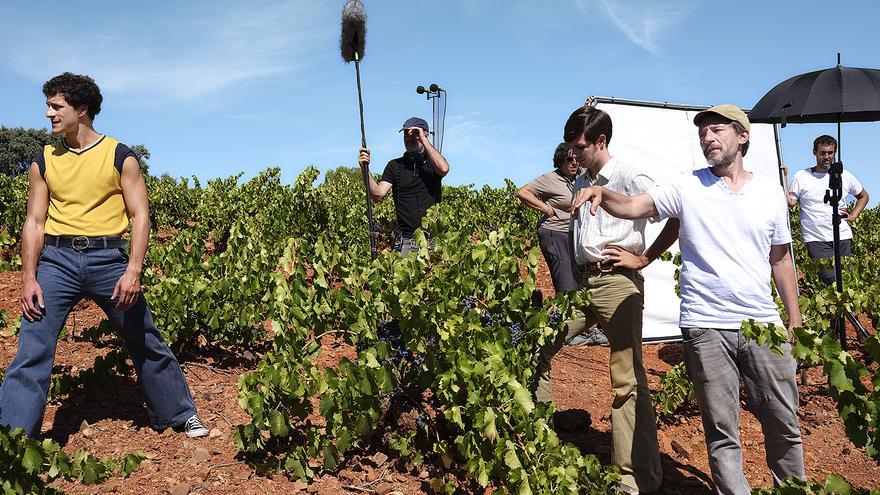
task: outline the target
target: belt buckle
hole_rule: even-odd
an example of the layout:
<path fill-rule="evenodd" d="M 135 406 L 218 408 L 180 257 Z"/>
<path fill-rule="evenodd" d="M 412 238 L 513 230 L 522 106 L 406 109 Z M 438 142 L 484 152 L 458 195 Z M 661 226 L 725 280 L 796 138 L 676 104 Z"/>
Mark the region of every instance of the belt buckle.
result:
<path fill-rule="evenodd" d="M 601 273 L 611 273 L 614 269 L 614 265 L 609 265 L 608 269 L 604 269 L 602 263 L 602 261 L 597 261 L 596 264 L 597 270 Z"/>
<path fill-rule="evenodd" d="M 71 246 L 74 250 L 79 251 L 83 251 L 89 248 L 90 244 L 88 237 L 84 236 L 76 236 L 71 241 Z"/>

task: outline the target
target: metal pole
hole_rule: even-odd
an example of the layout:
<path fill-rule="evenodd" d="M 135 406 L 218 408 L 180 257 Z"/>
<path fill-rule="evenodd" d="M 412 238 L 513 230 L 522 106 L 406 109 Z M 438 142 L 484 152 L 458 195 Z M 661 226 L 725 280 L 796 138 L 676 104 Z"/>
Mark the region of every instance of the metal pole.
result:
<path fill-rule="evenodd" d="M 370 253 L 373 260 L 377 259 L 377 252 L 375 236 L 373 234 L 373 225 L 372 202 L 370 189 L 369 172 L 368 167 L 362 167 L 362 174 L 365 188 L 366 198 L 366 208 L 368 223 L 368 233 L 370 244 Z M 357 82 L 361 134 L 362 136 L 362 147 L 366 148 L 367 146 L 365 134 L 364 115 L 359 64 L 359 58 L 355 49 L 355 63 Z"/>
<path fill-rule="evenodd" d="M 778 124 L 773 124 L 774 137 L 776 145 L 777 157 L 779 166 L 778 170 L 780 183 L 787 195 L 788 191 L 787 176 L 784 172 L 785 167 L 783 158 L 781 141 Z M 797 267 L 794 249 L 794 244 L 793 242 L 789 244 L 789 253 L 792 260 L 793 268 L 796 273 Z M 800 295 L 799 286 L 797 283 L 795 287 L 798 296 Z M 787 210 L 787 214 L 790 222 L 790 210 Z"/>
<path fill-rule="evenodd" d="M 842 268 L 840 252 L 840 225 L 839 202 L 842 198 L 838 190 L 834 189 L 831 196 L 833 236 L 833 240 L 834 264 L 836 289 L 838 293 L 842 293 L 843 288 L 842 279 Z M 844 317 L 841 316 L 836 318 L 836 322 L 841 348 L 846 351 L 846 330 Z M 840 140 L 841 136 L 841 118 L 839 117 L 837 124 L 838 143 L 836 151 L 837 153 L 837 161 L 842 165 Z M 829 180 L 834 180 L 831 176 Z"/>

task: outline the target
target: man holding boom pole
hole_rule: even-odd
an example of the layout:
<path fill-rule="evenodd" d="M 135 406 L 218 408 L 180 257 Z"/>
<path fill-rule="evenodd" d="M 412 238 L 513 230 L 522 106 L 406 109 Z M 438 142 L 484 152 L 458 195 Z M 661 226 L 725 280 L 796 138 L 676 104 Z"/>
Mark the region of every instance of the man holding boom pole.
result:
<path fill-rule="evenodd" d="M 421 226 L 422 219 L 429 208 L 441 200 L 441 180 L 449 173 L 449 165 L 445 158 L 433 146 L 428 138 L 429 129 L 426 121 L 420 118 L 412 117 L 404 122 L 402 128 L 405 152 L 401 157 L 389 161 L 384 170 L 381 180 L 377 183 L 369 173 L 370 196 L 374 202 L 381 202 L 391 190 L 393 193 L 397 223 L 397 230 L 395 238 L 395 249 L 405 256 L 418 247 L 412 237 L 414 231 Z M 370 151 L 366 148 L 361 148 L 358 158 L 361 168 L 368 168 L 370 163 Z"/>

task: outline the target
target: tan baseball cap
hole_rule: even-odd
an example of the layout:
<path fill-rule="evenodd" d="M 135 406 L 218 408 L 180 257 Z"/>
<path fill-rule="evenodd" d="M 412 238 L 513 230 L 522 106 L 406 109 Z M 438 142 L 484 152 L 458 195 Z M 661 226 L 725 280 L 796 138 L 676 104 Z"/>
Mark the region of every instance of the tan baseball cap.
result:
<path fill-rule="evenodd" d="M 738 107 L 732 104 L 720 104 L 709 108 L 696 114 L 693 120 L 695 125 L 699 126 L 699 121 L 705 116 L 712 113 L 719 115 L 723 117 L 739 123 L 748 131 L 750 130 L 750 123 L 745 113 Z"/>

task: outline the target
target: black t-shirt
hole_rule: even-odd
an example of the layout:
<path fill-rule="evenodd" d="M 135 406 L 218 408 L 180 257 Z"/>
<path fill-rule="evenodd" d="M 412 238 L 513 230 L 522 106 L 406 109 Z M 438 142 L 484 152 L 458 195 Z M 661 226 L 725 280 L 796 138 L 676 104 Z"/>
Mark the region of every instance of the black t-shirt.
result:
<path fill-rule="evenodd" d="M 406 237 L 411 237 L 415 229 L 419 228 L 423 217 L 429 208 L 441 200 L 441 177 L 436 174 L 433 167 L 423 154 L 417 154 L 406 152 L 402 157 L 392 160 L 386 165 L 381 180 L 391 183 L 399 233 Z"/>

